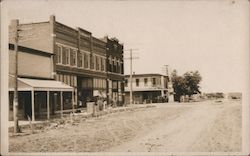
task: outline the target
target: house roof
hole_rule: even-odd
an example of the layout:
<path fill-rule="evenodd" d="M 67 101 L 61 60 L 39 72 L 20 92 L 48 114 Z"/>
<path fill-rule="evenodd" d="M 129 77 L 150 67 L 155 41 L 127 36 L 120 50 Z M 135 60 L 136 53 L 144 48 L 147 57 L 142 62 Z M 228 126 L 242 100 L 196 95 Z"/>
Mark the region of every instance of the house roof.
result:
<path fill-rule="evenodd" d="M 134 74 L 131 76 L 136 77 L 145 77 L 158 76 L 166 76 L 166 75 L 155 73 L 147 73 L 145 74 Z M 126 78 L 130 77 L 130 75 L 125 75 L 125 79 Z"/>

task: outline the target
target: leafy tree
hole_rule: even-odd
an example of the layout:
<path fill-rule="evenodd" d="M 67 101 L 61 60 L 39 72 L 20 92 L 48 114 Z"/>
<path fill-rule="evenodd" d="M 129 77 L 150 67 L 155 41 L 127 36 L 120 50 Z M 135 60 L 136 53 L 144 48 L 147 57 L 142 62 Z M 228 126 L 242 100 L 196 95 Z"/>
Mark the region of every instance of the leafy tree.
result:
<path fill-rule="evenodd" d="M 186 72 L 184 75 L 184 77 L 187 89 L 186 87 L 186 94 L 184 94 L 189 96 L 189 97 L 194 94 L 200 93 L 200 89 L 199 91 L 200 87 L 199 84 L 202 79 L 198 71 L 192 72 L 192 71 L 190 72 Z"/>
<path fill-rule="evenodd" d="M 188 95 L 189 97 L 194 94 L 200 93 L 200 87 L 199 85 L 202 79 L 198 71 L 192 72 L 194 71 L 188 72 L 187 72 L 182 76 L 178 76 L 177 71 L 175 70 L 172 71 L 171 77 L 175 94 L 175 101 L 179 101 L 180 103 L 180 97 L 183 95 Z"/>

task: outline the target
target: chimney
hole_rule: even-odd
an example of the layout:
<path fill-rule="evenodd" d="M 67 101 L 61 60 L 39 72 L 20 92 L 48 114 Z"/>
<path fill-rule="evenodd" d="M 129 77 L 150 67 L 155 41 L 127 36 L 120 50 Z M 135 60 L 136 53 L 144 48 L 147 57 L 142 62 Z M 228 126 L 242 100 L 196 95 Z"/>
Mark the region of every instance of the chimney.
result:
<path fill-rule="evenodd" d="M 164 65 L 162 69 L 162 74 L 166 76 L 169 76 L 170 75 L 169 70 L 169 66 L 168 65 Z"/>
<path fill-rule="evenodd" d="M 50 23 L 54 23 L 55 21 L 55 15 L 50 15 L 50 20 L 49 18 Z"/>

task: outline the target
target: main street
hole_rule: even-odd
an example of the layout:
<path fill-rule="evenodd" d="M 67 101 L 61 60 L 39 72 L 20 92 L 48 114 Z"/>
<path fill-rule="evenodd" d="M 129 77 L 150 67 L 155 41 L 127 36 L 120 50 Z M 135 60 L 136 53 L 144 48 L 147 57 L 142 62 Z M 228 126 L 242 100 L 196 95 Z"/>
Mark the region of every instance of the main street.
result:
<path fill-rule="evenodd" d="M 66 124 L 55 128 L 51 127 L 33 134 L 21 136 L 10 136 L 10 151 L 15 152 L 90 152 L 176 152 L 236 152 L 241 150 L 241 101 L 236 100 L 232 101 L 224 100 L 226 101 L 210 101 L 187 103 L 170 103 L 156 104 L 156 107 L 146 108 L 130 111 L 114 113 L 96 118 L 78 120 L 73 124 Z"/>

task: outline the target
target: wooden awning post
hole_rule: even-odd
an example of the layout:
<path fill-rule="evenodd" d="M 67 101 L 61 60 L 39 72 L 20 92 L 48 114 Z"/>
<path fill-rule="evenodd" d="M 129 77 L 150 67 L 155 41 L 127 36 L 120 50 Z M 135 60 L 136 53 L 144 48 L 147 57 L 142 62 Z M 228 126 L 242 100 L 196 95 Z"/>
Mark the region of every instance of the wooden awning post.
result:
<path fill-rule="evenodd" d="M 34 91 L 32 88 L 31 92 L 31 96 L 32 108 L 32 120 L 34 123 L 35 119 L 35 108 L 34 99 L 35 101 L 34 95 Z"/>
<path fill-rule="evenodd" d="M 49 95 L 49 91 L 47 91 L 47 118 L 49 121 L 50 117 L 50 104 Z"/>
<path fill-rule="evenodd" d="M 60 114 L 61 112 L 61 118 L 63 118 L 63 94 L 61 90 L 60 93 L 60 101 L 61 109 Z"/>
<path fill-rule="evenodd" d="M 74 91 L 72 91 L 72 110 L 74 115 L 74 107 L 75 103 L 74 96 Z"/>

